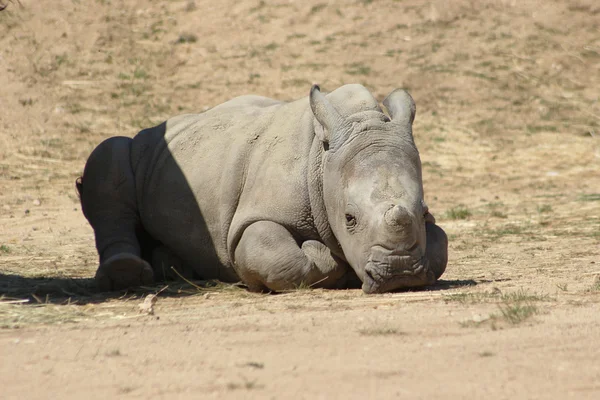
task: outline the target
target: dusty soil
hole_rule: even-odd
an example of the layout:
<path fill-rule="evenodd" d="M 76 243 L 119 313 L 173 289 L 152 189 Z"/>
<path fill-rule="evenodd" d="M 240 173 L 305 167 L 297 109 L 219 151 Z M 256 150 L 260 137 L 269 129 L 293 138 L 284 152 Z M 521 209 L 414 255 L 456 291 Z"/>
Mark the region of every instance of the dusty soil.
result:
<path fill-rule="evenodd" d="M 314 398 L 600 398 L 600 8 L 596 1 L 418 1 L 229 1 L 14 0 L 0 14 L 0 374 L 1 398 Z M 253 93 L 289 100 L 305 96 L 314 81 L 331 90 L 345 83 L 361 82 L 381 99 L 395 87 L 409 88 L 418 105 L 415 136 L 422 157 L 427 202 L 450 238 L 450 264 L 441 282 L 428 290 L 369 296 L 357 291 L 300 290 L 279 295 L 256 295 L 235 287 L 174 283 L 158 295 L 153 314 L 140 312 L 139 303 L 164 286 L 111 294 L 95 293 L 91 279 L 97 267 L 92 232 L 81 213 L 74 187 L 88 154 L 104 137 L 133 134 L 178 113 L 201 111 L 237 95 Z"/>

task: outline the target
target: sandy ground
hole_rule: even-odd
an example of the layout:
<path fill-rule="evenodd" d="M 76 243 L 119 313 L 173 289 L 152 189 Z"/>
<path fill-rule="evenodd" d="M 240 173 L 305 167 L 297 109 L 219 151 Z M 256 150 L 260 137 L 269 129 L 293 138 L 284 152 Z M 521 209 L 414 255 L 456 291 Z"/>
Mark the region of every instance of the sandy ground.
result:
<path fill-rule="evenodd" d="M 222 1 L 14 0 L 0 14 L 0 355 L 0 397 L 10 399 L 75 398 L 525 398 L 600 399 L 600 6 L 594 1 L 304 1 Z M 153 314 L 140 312 L 139 303 L 163 286 L 110 294 L 96 293 L 91 280 L 97 263 L 92 232 L 81 213 L 74 185 L 90 152 L 104 137 L 133 134 L 178 113 L 200 112 L 237 95 L 252 93 L 288 100 L 305 96 L 314 81 L 327 90 L 355 81 L 366 85 L 380 100 L 395 87 L 408 88 L 418 104 L 414 135 L 421 153 L 427 203 L 450 239 L 450 263 L 440 283 L 426 290 L 367 296 L 358 291 L 299 290 L 278 295 L 256 295 L 235 287 L 174 283 L 158 295 Z"/>

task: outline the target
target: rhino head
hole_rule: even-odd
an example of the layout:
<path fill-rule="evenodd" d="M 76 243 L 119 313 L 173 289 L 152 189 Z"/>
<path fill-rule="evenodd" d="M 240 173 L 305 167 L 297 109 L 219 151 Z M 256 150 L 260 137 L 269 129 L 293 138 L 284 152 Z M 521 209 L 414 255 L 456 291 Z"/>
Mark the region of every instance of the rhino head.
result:
<path fill-rule="evenodd" d="M 310 92 L 310 106 L 315 117 L 324 129 L 319 136 L 324 143 L 323 168 L 323 197 L 328 220 L 332 231 L 338 241 L 346 259 L 363 283 L 362 288 L 365 293 L 379 293 L 406 287 L 422 286 L 433 283 L 436 278 L 429 265 L 426 255 L 426 219 L 430 217 L 424 201 L 420 158 L 412 136 L 412 125 L 416 110 L 414 101 L 406 91 L 396 89 L 383 102 L 392 120 L 380 111 L 365 111 L 346 117 L 342 117 L 315 84 Z"/>

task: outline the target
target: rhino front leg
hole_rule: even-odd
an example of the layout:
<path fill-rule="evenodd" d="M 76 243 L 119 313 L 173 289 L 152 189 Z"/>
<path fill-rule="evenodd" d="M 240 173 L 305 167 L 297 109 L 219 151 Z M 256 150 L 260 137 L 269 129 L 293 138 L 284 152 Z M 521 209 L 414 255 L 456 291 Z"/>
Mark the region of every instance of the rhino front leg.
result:
<path fill-rule="evenodd" d="M 429 262 L 430 267 L 435 276 L 435 280 L 439 279 L 444 272 L 445 271 L 448 259 L 448 241 L 447 236 L 443 230 L 439 226 L 432 222 L 426 222 L 426 256 Z"/>
<path fill-rule="evenodd" d="M 151 283 L 153 279 L 152 267 L 142 258 L 142 245 L 139 238 L 146 236 L 138 216 L 134 176 L 131 167 L 130 157 L 131 139 L 124 137 L 113 137 L 101 143 L 91 154 L 86 164 L 81 182 L 77 186 L 80 194 L 83 213 L 94 230 L 96 243 L 100 264 L 95 276 L 96 284 L 101 291 L 114 290 Z"/>
<path fill-rule="evenodd" d="M 251 291 L 278 291 L 296 288 L 303 284 L 318 287 L 334 288 L 345 285 L 349 275 L 347 266 L 342 262 L 336 261 L 330 254 L 328 248 L 319 242 L 310 240 L 304 242 L 300 246 L 288 230 L 279 224 L 268 221 L 261 221 L 252 224 L 245 230 L 239 243 L 235 250 L 235 267 L 239 276 L 248 286 Z"/>

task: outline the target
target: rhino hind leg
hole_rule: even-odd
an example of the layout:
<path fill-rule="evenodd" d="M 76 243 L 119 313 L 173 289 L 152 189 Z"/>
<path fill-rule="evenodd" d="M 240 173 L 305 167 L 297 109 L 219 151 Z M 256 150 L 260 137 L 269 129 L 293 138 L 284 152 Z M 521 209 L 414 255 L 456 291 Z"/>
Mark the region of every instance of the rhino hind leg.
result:
<path fill-rule="evenodd" d="M 135 182 L 130 160 L 131 139 L 124 137 L 113 137 L 102 142 L 91 154 L 86 164 L 83 176 L 77 187 L 80 193 L 82 209 L 85 216 L 94 230 L 95 238 L 100 264 L 95 279 L 99 290 L 117 290 L 153 282 L 153 272 L 149 263 L 143 259 L 143 253 L 148 253 L 147 244 L 148 238 L 140 222 L 136 198 Z"/>
<path fill-rule="evenodd" d="M 96 286 L 102 291 L 118 290 L 138 286 L 141 284 L 149 284 L 153 282 L 153 274 L 152 270 L 147 262 L 141 258 L 132 254 L 126 253 L 120 253 L 113 256 L 100 264 L 95 276 Z"/>
<path fill-rule="evenodd" d="M 245 230 L 235 250 L 235 267 L 238 274 L 251 291 L 279 291 L 293 289 L 306 285 L 313 287 L 337 288 L 345 285 L 348 277 L 348 266 L 332 258 L 327 247 L 316 241 L 306 241 L 299 245 L 288 230 L 284 227 L 276 223 L 268 221 L 260 221 L 252 224 Z"/>
<path fill-rule="evenodd" d="M 428 222 L 426 224 L 426 256 L 429 262 L 430 267 L 435 276 L 435 280 L 439 279 L 444 272 L 448 261 L 448 240 L 444 230 L 434 223 Z"/>

